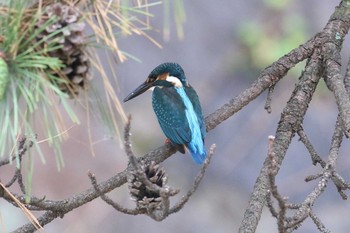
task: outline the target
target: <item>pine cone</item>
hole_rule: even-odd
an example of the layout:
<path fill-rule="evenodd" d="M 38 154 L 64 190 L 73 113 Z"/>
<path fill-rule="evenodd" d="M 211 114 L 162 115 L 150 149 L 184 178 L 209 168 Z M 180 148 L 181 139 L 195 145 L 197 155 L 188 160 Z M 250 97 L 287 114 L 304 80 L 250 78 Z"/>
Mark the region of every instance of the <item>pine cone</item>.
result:
<path fill-rule="evenodd" d="M 80 22 L 81 16 L 78 10 L 73 6 L 60 3 L 56 3 L 46 7 L 42 17 L 37 23 L 37 28 L 41 28 L 50 18 L 54 17 L 58 18 L 57 22 L 50 24 L 37 37 L 39 40 L 48 36 L 60 30 L 57 34 L 46 39 L 45 44 L 55 42 L 62 46 L 62 48 L 49 52 L 48 55 L 52 57 L 57 57 L 65 64 L 65 68 L 59 71 L 55 71 L 54 74 L 58 79 L 54 82 L 63 92 L 67 92 L 71 97 L 79 94 L 79 88 L 86 88 L 87 82 L 90 78 L 88 73 L 89 69 L 89 64 L 85 50 L 84 37 L 83 31 L 86 23 Z"/>
<path fill-rule="evenodd" d="M 161 198 L 159 194 L 149 189 L 146 185 L 141 182 L 135 174 L 131 174 L 128 176 L 128 180 L 130 193 L 139 208 L 144 208 L 149 209 L 147 208 L 156 209 L 161 203 Z M 164 187 L 167 182 L 167 177 L 163 168 L 159 169 L 159 165 L 153 161 L 148 165 L 141 165 L 142 170 L 144 171 L 148 179 L 154 184 L 160 187 Z"/>

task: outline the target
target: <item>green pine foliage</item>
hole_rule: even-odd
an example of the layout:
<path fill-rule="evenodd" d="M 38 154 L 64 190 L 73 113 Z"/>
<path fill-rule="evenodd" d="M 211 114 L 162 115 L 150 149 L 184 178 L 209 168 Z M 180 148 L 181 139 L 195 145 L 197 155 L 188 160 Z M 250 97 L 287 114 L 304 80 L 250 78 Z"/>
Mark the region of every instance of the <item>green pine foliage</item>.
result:
<path fill-rule="evenodd" d="M 6 62 L 9 71 L 7 77 L 8 85 L 2 87 L 4 95 L 0 103 L 0 110 L 2 117 L 0 120 L 0 124 L 2 132 L 0 136 L 0 155 L 16 156 L 16 143 L 19 137 L 24 135 L 32 140 L 36 141 L 36 133 L 33 124 L 35 115 L 46 111 L 48 115 L 43 117 L 44 121 L 51 127 L 46 127 L 46 137 L 50 139 L 51 146 L 56 144 L 53 141 L 53 135 L 60 135 L 60 126 L 54 111 L 56 98 L 63 102 L 67 101 L 67 94 L 61 92 L 54 84 L 48 71 L 63 68 L 62 62 L 57 58 L 47 56 L 48 52 L 57 49 L 57 43 L 52 42 L 43 47 L 44 39 L 40 40 L 36 39 L 38 34 L 46 27 L 55 22 L 55 18 L 50 19 L 42 28 L 36 28 L 35 24 L 41 15 L 39 11 L 33 12 L 32 16 L 27 10 L 27 1 L 21 0 L 19 1 L 11 1 L 7 7 L 1 8 L 2 12 L 0 22 L 0 26 L 2 42 L 0 48 Z M 73 121 L 77 122 L 74 112 L 69 106 L 65 110 L 70 113 Z M 40 149 L 39 145 L 35 143 L 38 152 L 43 163 L 45 163 L 45 159 Z M 9 155 L 8 151 L 12 151 Z M 17 159 L 17 167 L 19 163 Z"/>
<path fill-rule="evenodd" d="M 113 87 L 118 84 L 111 75 L 106 73 L 106 68 L 100 58 L 106 54 L 114 61 L 113 57 L 122 62 L 129 58 L 138 59 L 135 55 L 123 51 L 119 48 L 117 40 L 120 36 L 141 35 L 153 42 L 156 46 L 161 47 L 160 43 L 147 35 L 146 31 L 152 29 L 149 18 L 154 16 L 149 9 L 163 3 L 159 1 L 140 0 L 136 2 L 127 0 L 119 1 L 90 0 L 80 1 L 67 0 L 60 2 L 75 7 L 73 2 L 79 2 L 76 8 L 79 12 L 91 35 L 86 35 L 86 42 L 81 49 L 86 49 L 91 73 L 98 78 L 97 85 L 102 86 L 102 92 L 93 86 L 86 88 L 82 94 L 72 96 L 61 88 L 63 84 L 69 86 L 70 81 L 64 74 L 67 64 L 54 55 L 65 46 L 57 42 L 58 35 L 67 33 L 67 28 L 63 27 L 48 32 L 47 28 L 56 24 L 61 19 L 54 15 L 43 20 L 45 7 L 61 1 L 50 0 L 34 1 L 20 0 L 13 1 L 9 0 L 0 2 L 0 131 L 0 159 L 8 155 L 17 167 L 21 167 L 21 162 L 18 157 L 17 146 L 19 138 L 24 137 L 33 142 L 34 149 L 26 157 L 24 166 L 26 172 L 25 177 L 28 197 L 30 193 L 31 180 L 34 169 L 33 159 L 38 156 L 43 164 L 47 159 L 41 149 L 41 143 L 45 142 L 49 144 L 56 159 L 58 170 L 64 166 L 64 158 L 61 151 L 61 143 L 69 132 L 69 126 L 80 124 L 80 120 L 76 113 L 77 106 L 89 112 L 94 111 L 91 115 L 103 121 L 113 136 L 118 136 L 119 130 L 126 120 L 126 115 Z M 183 37 L 183 31 L 182 27 L 185 17 L 182 0 L 177 0 L 174 4 L 174 14 L 179 38 Z M 111 62 L 109 66 L 113 76 L 115 67 Z M 90 125 L 84 126 L 90 135 Z M 164 31 L 169 31 L 169 25 L 165 25 Z M 165 11 L 165 17 L 170 17 Z M 169 1 L 164 2 L 169 5 Z"/>

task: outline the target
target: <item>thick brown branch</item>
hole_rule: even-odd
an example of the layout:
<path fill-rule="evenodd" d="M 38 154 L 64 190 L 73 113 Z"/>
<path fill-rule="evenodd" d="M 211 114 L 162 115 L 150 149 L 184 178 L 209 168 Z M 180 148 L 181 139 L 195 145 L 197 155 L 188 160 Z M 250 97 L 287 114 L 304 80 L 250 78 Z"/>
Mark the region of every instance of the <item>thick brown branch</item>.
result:
<path fill-rule="evenodd" d="M 328 24 L 324 29 L 325 34 L 326 32 L 328 38 L 327 42 L 323 44 L 322 49 L 323 59 L 326 73 L 325 80 L 329 88 L 334 94 L 342 121 L 345 135 L 348 137 L 350 136 L 350 100 L 348 97 L 341 72 L 341 57 L 340 53 L 345 36 L 348 33 L 350 25 L 350 9 L 348 1 L 342 1 L 339 7 L 337 7 L 331 18 L 333 24 Z"/>
<path fill-rule="evenodd" d="M 311 59 L 310 58 L 297 86 L 296 87 L 281 116 L 280 122 L 279 122 L 273 146 L 273 151 L 276 164 L 276 175 L 285 156 L 287 150 L 295 133 L 300 127 L 302 121 L 317 85 L 321 76 L 320 67 L 321 62 L 318 58 L 318 52 L 316 51 Z M 257 180 L 242 222 L 240 228 L 239 232 L 255 232 L 257 226 L 264 206 L 270 185 L 269 176 L 269 166 L 270 162 L 268 157 L 264 163 L 263 167 Z"/>
<path fill-rule="evenodd" d="M 256 81 L 254 81 L 250 87 L 231 100 L 213 113 L 206 117 L 206 121 L 207 131 L 211 130 L 237 112 L 253 100 L 263 92 L 267 89 L 275 85 L 279 80 L 285 76 L 290 69 L 300 62 L 311 56 L 313 52 L 314 46 L 319 43 L 319 37 L 316 36 L 304 44 L 293 50 L 279 59 L 270 66 L 264 69 Z"/>
<path fill-rule="evenodd" d="M 315 43 L 315 50 L 310 60 L 309 60 L 305 70 L 287 105 L 282 114 L 277 130 L 274 146 L 276 162 L 278 167 L 281 165 L 287 150 L 295 133 L 300 127 L 309 103 L 319 80 L 322 75 L 323 70 L 321 70 L 322 64 L 320 58 L 322 58 L 322 54 L 318 47 L 323 46 L 323 43 L 328 42 L 330 37 L 328 29 L 338 28 L 342 40 L 344 34 L 349 30 L 349 20 L 337 20 L 343 18 L 347 19 L 350 17 L 350 13 L 348 10 L 348 1 L 342 1 L 328 22 L 323 32 L 318 34 L 319 41 L 317 41 L 322 43 Z M 241 232 L 255 232 L 257 226 L 261 215 L 262 209 L 265 203 L 265 198 L 268 191 L 268 159 L 266 159 L 259 176 L 256 181 L 252 195 L 239 230 Z M 321 183 L 325 185 L 325 181 Z"/>

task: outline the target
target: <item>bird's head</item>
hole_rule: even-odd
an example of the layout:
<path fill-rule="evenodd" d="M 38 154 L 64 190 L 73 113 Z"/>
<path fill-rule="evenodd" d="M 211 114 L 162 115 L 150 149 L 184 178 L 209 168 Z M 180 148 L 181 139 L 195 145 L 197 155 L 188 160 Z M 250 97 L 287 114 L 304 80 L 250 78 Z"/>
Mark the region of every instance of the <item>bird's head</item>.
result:
<path fill-rule="evenodd" d="M 156 86 L 163 87 L 181 87 L 185 85 L 188 85 L 186 79 L 184 72 L 182 68 L 179 64 L 175 63 L 163 63 L 154 68 L 144 83 L 143 83 L 128 95 L 123 101 L 125 102 L 136 97 L 144 92 L 149 89 Z"/>

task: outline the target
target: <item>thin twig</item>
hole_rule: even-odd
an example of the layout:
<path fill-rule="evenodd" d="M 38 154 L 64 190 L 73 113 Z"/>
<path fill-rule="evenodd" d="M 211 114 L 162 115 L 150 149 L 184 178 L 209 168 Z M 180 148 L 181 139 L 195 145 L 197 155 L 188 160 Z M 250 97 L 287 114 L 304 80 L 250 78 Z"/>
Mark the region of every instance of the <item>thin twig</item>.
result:
<path fill-rule="evenodd" d="M 10 196 L 13 201 L 14 202 L 18 205 L 23 212 L 30 221 L 33 226 L 37 230 L 40 232 L 42 232 L 43 227 L 42 226 L 34 215 L 18 200 L 17 199 L 16 197 L 12 195 L 10 191 L 0 182 L 0 189 L 2 189 L 4 193 L 5 193 Z"/>
<path fill-rule="evenodd" d="M 344 78 L 344 82 L 345 88 L 349 96 L 350 92 L 350 56 L 348 59 L 348 62 L 345 75 Z"/>
<path fill-rule="evenodd" d="M 16 155 L 12 155 L 7 158 L 4 159 L 0 161 L 0 167 L 8 164 L 15 160 L 17 158 L 21 158 L 27 151 L 29 149 L 34 145 L 34 143 L 31 139 L 28 144 L 27 141 L 27 139 L 24 135 L 18 142 L 18 154 Z"/>
<path fill-rule="evenodd" d="M 264 107 L 265 110 L 269 113 L 273 112 L 272 111 L 271 104 L 272 99 L 272 95 L 274 90 L 275 85 L 274 85 L 270 87 L 269 87 L 267 96 L 266 101 Z"/>
<path fill-rule="evenodd" d="M 274 208 L 272 198 L 271 191 L 269 190 L 266 198 L 266 202 L 271 214 L 273 214 L 271 215 L 277 219 L 278 217 L 278 213 L 276 209 Z"/>
<path fill-rule="evenodd" d="M 319 230 L 320 232 L 325 233 L 330 233 L 331 231 L 327 229 L 318 217 L 311 211 L 309 214 L 310 217 L 313 221 Z"/>
<path fill-rule="evenodd" d="M 309 182 L 313 180 L 315 180 L 323 176 L 323 173 L 318 173 L 320 174 L 310 175 L 305 178 L 305 182 Z"/>
<path fill-rule="evenodd" d="M 326 162 L 322 160 L 322 159 L 317 153 L 312 144 L 309 140 L 307 136 L 304 131 L 303 127 L 301 125 L 299 129 L 297 132 L 300 138 L 300 141 L 302 141 L 309 152 L 309 153 L 311 156 L 312 161 L 313 165 L 317 165 L 318 162 L 324 169 Z"/>
<path fill-rule="evenodd" d="M 10 187 L 17 179 L 17 182 L 23 194 L 27 193 L 26 192 L 25 190 L 26 190 L 25 186 L 23 182 L 21 167 L 22 167 L 22 158 L 27 151 L 34 145 L 34 143 L 31 139 L 28 143 L 28 141 L 26 137 L 22 137 L 18 142 L 18 152 L 16 156 L 11 156 L 11 159 L 8 158 L 8 160 L 6 162 L 14 161 L 12 160 L 18 159 L 18 166 L 15 171 L 15 173 L 11 180 L 5 185 L 6 188 Z M 5 162 L 4 165 L 6 164 Z"/>
<path fill-rule="evenodd" d="M 194 194 L 198 187 L 200 183 L 203 178 L 207 168 L 209 166 L 210 162 L 215 150 L 216 146 L 214 143 L 211 147 L 210 147 L 208 156 L 204 163 L 204 164 L 196 177 L 191 189 L 187 192 L 187 194 L 180 199 L 169 211 L 170 215 L 171 214 L 178 212 L 186 203 L 193 194 Z"/>
<path fill-rule="evenodd" d="M 131 209 L 125 208 L 120 205 L 112 200 L 100 191 L 97 184 L 96 178 L 94 174 L 90 172 L 88 172 L 88 177 L 89 177 L 92 184 L 96 191 L 100 193 L 100 195 L 101 199 L 118 211 L 129 215 L 136 215 L 141 214 L 141 211 L 138 209 Z"/>
<path fill-rule="evenodd" d="M 318 198 L 325 190 L 327 186 L 329 179 L 332 179 L 334 172 L 335 164 L 339 153 L 339 149 L 342 141 L 342 129 L 339 122 L 341 117 L 338 117 L 335 128 L 332 138 L 328 160 L 325 167 L 320 180 L 317 185 L 314 189 L 306 198 L 298 209 L 298 210 L 293 217 L 293 221 L 289 222 L 287 225 L 288 228 L 295 228 L 308 217 L 311 211 L 311 207 Z M 320 175 L 316 175 L 316 177 Z"/>
<path fill-rule="evenodd" d="M 280 194 L 278 190 L 277 186 L 275 182 L 275 177 L 278 171 L 277 165 L 276 161 L 274 157 L 274 151 L 273 147 L 274 141 L 274 136 L 269 136 L 268 145 L 268 157 L 270 161 L 269 171 L 270 191 L 271 195 L 276 199 L 278 203 L 279 209 L 277 216 L 277 223 L 279 232 L 284 232 L 285 230 L 286 214 L 287 208 L 286 203 L 287 205 L 287 199 L 281 195 Z M 276 213 L 272 212 L 273 216 Z"/>

